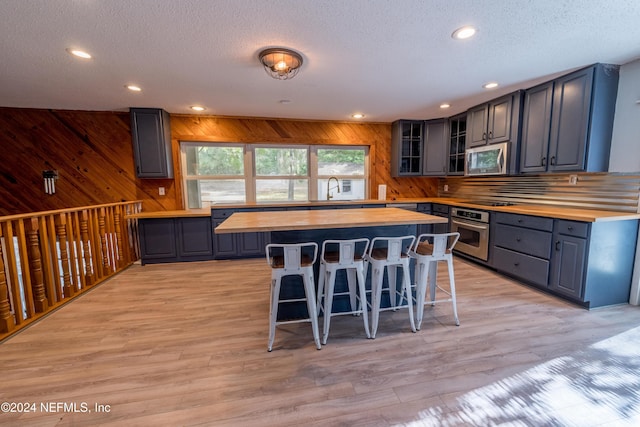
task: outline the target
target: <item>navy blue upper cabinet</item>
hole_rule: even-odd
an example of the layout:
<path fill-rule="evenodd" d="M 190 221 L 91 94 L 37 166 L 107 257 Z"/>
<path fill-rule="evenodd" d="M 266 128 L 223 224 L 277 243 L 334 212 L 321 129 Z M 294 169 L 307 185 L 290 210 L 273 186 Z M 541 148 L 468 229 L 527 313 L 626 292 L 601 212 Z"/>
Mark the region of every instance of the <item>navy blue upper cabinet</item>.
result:
<path fill-rule="evenodd" d="M 519 121 L 519 115 L 520 91 L 497 99 L 485 104 L 470 109 L 467 114 L 467 147 L 473 147 L 496 143 L 511 141 L 517 142 Z"/>
<path fill-rule="evenodd" d="M 423 141 L 424 121 L 416 120 L 398 120 L 392 124 L 391 175 L 392 177 L 405 176 L 416 176 L 422 174 L 423 156 Z"/>
<path fill-rule="evenodd" d="M 521 162 L 521 172 L 557 172 L 572 171 L 603 172 L 608 170 L 615 104 L 617 95 L 619 66 L 604 64 L 598 64 L 577 71 L 526 91 L 525 96 L 522 133 Z"/>
<path fill-rule="evenodd" d="M 132 139 L 136 170 L 136 177 L 141 178 L 164 178 L 169 179 L 173 178 L 173 166 L 171 146 L 170 121 L 168 113 L 162 109 L 140 108 L 130 108 Z"/>

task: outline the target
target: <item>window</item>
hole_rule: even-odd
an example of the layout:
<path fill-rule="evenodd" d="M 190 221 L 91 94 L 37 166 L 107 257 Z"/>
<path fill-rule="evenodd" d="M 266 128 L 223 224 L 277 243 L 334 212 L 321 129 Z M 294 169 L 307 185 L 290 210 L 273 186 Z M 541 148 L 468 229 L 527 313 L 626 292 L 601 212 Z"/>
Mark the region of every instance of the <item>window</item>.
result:
<path fill-rule="evenodd" d="M 183 166 L 186 194 L 186 205 L 190 208 L 202 207 L 202 202 L 208 203 L 217 202 L 246 202 L 245 170 L 244 161 L 244 146 L 222 145 L 206 145 L 187 143 L 182 143 Z"/>
<path fill-rule="evenodd" d="M 320 200 L 344 200 L 365 199 L 368 195 L 367 187 L 368 177 L 368 146 L 313 146 L 301 145 L 291 146 L 250 144 L 181 142 L 181 151 L 186 207 L 197 208 L 209 203 L 232 202 L 266 202 Z"/>
<path fill-rule="evenodd" d="M 318 199 L 325 200 L 329 199 L 334 200 L 343 200 L 362 199 L 366 198 L 366 185 L 367 181 L 366 164 L 366 151 L 361 148 L 349 147 L 345 148 L 341 147 L 317 147 L 317 159 L 318 173 L 317 177 L 318 193 Z M 337 182 L 333 180 L 329 182 L 329 178 L 336 178 Z"/>
<path fill-rule="evenodd" d="M 309 176 L 308 172 L 309 152 L 308 148 L 284 147 L 257 147 L 254 149 L 255 167 L 256 173 L 255 177 L 256 201 L 261 202 L 286 201 L 308 201 Z"/>

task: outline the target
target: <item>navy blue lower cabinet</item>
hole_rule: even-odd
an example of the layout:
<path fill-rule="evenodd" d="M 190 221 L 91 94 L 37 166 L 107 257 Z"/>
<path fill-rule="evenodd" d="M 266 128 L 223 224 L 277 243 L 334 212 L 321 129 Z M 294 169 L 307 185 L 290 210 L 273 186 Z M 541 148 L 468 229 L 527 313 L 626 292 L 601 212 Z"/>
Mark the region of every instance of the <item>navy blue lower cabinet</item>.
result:
<path fill-rule="evenodd" d="M 199 261 L 212 259 L 211 221 L 210 217 L 180 217 L 176 218 L 146 218 L 138 220 L 142 265 L 157 263 L 193 261 Z"/>
<path fill-rule="evenodd" d="M 203 260 L 211 259 L 213 253 L 212 249 L 211 226 L 211 217 L 186 217 L 176 219 L 177 237 L 177 246 L 178 256 L 180 259 Z"/>
<path fill-rule="evenodd" d="M 549 285 L 549 289 L 576 299 L 581 300 L 583 296 L 583 281 L 586 262 L 586 249 L 587 243 L 586 239 L 569 236 L 560 235 L 558 234 L 555 239 L 554 246 L 554 253 L 553 268 L 551 278 Z"/>
<path fill-rule="evenodd" d="M 554 247 L 552 253 L 553 274 L 548 288 L 554 293 L 580 303 L 587 308 L 594 308 L 603 306 L 628 303 L 629 300 L 638 231 L 638 220 L 608 221 L 589 223 L 556 220 L 554 235 Z M 573 281 L 569 276 L 575 271 Z"/>
<path fill-rule="evenodd" d="M 492 236 L 493 267 L 500 272 L 587 308 L 627 303 L 629 299 L 638 230 L 638 220 L 592 222 L 593 223 L 501 213 L 497 213 Z"/>
<path fill-rule="evenodd" d="M 217 219 L 213 218 L 213 228 L 211 232 L 213 233 L 213 251 L 215 259 L 228 259 L 238 257 L 237 238 L 236 234 L 216 234 L 213 230 L 225 220 L 223 219 Z"/>
<path fill-rule="evenodd" d="M 177 255 L 175 231 L 175 222 L 174 218 L 156 218 L 152 219 L 138 219 L 138 225 L 139 237 L 140 241 L 141 261 L 142 265 L 159 262 L 170 262 L 177 259 Z"/>
<path fill-rule="evenodd" d="M 288 208 L 238 208 L 212 209 L 212 220 L 213 228 L 210 230 L 213 235 L 213 259 L 231 259 L 240 258 L 265 257 L 265 247 L 269 242 L 269 233 L 261 232 L 234 233 L 216 234 L 214 229 L 235 212 L 276 211 L 286 210 Z"/>
<path fill-rule="evenodd" d="M 492 224 L 493 229 L 491 237 L 492 241 L 492 265 L 500 272 L 547 291 L 548 286 L 550 267 L 553 219 L 497 212 L 495 216 L 495 220 Z"/>

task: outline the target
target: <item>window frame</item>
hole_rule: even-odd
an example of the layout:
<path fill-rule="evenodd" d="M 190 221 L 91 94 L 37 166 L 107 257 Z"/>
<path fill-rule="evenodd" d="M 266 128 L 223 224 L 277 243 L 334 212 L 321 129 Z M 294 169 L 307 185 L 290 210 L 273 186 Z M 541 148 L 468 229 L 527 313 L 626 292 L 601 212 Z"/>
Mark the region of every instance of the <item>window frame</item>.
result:
<path fill-rule="evenodd" d="M 184 206 L 189 207 L 187 181 L 192 180 L 211 180 L 240 179 L 244 180 L 245 194 L 245 203 L 269 203 L 267 202 L 257 202 L 256 183 L 257 179 L 306 179 L 308 200 L 319 200 L 318 187 L 319 182 L 334 176 L 340 180 L 364 180 L 364 192 L 363 199 L 368 199 L 370 192 L 370 166 L 369 162 L 370 146 L 366 145 L 334 145 L 312 144 L 287 144 L 222 142 L 208 141 L 180 141 L 180 149 L 182 176 L 183 200 Z M 209 146 L 241 147 L 243 149 L 244 165 L 244 175 L 187 175 L 186 151 L 184 147 L 195 146 Z M 307 149 L 307 175 L 257 175 L 255 162 L 256 156 L 255 152 L 256 148 Z M 318 169 L 318 151 L 323 149 L 336 150 L 364 150 L 364 175 L 320 175 Z M 203 201 L 199 197 L 199 206 L 202 207 Z M 277 203 L 290 201 L 278 201 Z"/>

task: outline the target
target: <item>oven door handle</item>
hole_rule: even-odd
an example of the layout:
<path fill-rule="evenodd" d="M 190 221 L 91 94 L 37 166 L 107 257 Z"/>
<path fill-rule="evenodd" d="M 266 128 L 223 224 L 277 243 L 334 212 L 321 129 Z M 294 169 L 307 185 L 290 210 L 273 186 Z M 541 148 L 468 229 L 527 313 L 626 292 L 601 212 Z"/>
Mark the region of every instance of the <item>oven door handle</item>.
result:
<path fill-rule="evenodd" d="M 488 230 L 488 224 L 480 226 L 477 225 L 473 223 L 467 221 L 455 219 L 451 219 L 453 224 L 458 224 L 469 227 L 484 231 Z"/>

